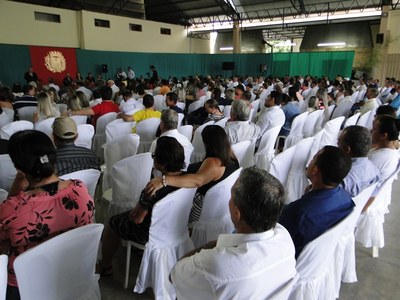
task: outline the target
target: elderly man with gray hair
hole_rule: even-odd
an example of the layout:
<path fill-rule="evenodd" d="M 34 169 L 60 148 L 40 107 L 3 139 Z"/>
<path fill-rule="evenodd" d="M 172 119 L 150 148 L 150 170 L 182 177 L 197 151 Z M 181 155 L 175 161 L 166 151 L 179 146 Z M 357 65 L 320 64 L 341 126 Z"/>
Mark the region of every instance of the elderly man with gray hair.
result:
<path fill-rule="evenodd" d="M 168 109 L 163 111 L 161 115 L 160 126 L 160 130 L 161 134 L 160 137 L 165 136 L 172 137 L 176 139 L 180 143 L 184 149 L 185 156 L 185 160 L 186 168 L 190 163 L 190 157 L 193 150 L 193 146 L 189 140 L 183 135 L 179 133 L 177 129 L 178 125 L 178 113 L 172 109 Z M 155 152 L 157 140 L 154 140 L 151 145 L 150 150 L 151 154 Z"/>
<path fill-rule="evenodd" d="M 232 102 L 230 116 L 230 120 L 226 124 L 225 130 L 227 134 L 230 144 L 235 144 L 247 140 L 253 140 L 257 139 L 260 133 L 260 128 L 256 124 L 249 122 L 250 110 L 250 105 L 243 100 L 236 100 Z"/>

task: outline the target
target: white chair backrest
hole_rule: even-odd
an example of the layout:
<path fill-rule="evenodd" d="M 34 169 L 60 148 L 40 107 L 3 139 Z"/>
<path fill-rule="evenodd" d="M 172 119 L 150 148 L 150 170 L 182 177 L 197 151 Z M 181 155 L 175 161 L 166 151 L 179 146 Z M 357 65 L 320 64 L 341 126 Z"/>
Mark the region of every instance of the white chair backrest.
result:
<path fill-rule="evenodd" d="M 14 111 L 13 109 L 3 108 L 3 112 L 4 113 L 0 114 L 0 128 L 1 128 L 6 125 L 12 123 L 14 119 Z"/>
<path fill-rule="evenodd" d="M 193 136 L 192 137 L 193 131 L 193 126 L 191 125 L 184 125 L 177 128 L 178 132 L 185 136 L 190 141 L 191 141 Z"/>
<path fill-rule="evenodd" d="M 8 256 L 4 254 L 2 255 L 0 255 L 0 298 L 1 300 L 5 300 L 6 298 L 7 283 L 8 271 Z"/>
<path fill-rule="evenodd" d="M 122 119 L 115 119 L 106 125 L 105 134 L 106 132 L 106 141 L 107 143 L 116 138 L 125 135 L 132 133 L 132 129 L 135 125 L 137 123 L 133 122 L 126 122 Z"/>
<path fill-rule="evenodd" d="M 186 105 L 186 103 L 184 102 L 178 101 L 176 104 L 177 106 L 183 110 L 185 109 Z"/>
<path fill-rule="evenodd" d="M 347 119 L 345 123 L 344 128 L 348 127 L 349 126 L 356 125 L 357 122 L 360 115 L 359 111 L 358 113 L 355 114 Z"/>
<path fill-rule="evenodd" d="M 149 151 L 151 144 L 156 137 L 156 133 L 158 128 L 160 124 L 160 118 L 149 118 L 137 123 L 136 127 L 136 131 L 137 133 L 140 137 L 140 145 L 138 151 L 138 153 L 143 153 Z"/>
<path fill-rule="evenodd" d="M 13 133 L 24 130 L 32 130 L 34 127 L 33 123 L 29 121 L 15 121 L 3 126 L 0 130 L 0 137 L 3 139 L 9 140 Z"/>
<path fill-rule="evenodd" d="M 249 140 L 245 140 L 247 141 L 244 141 L 231 145 L 233 151 L 238 161 L 240 166 L 242 166 L 243 161 L 252 142 Z"/>
<path fill-rule="evenodd" d="M 0 155 L 0 188 L 1 188 L 7 191 L 10 191 L 10 189 L 17 173 L 17 171 L 14 166 L 9 155 L 7 154 L 4 154 Z"/>
<path fill-rule="evenodd" d="M 71 115 L 73 116 L 69 117 L 75 121 L 77 125 L 83 124 L 87 124 L 87 116 L 83 115 Z"/>
<path fill-rule="evenodd" d="M 203 104 L 200 100 L 196 100 L 198 101 L 195 101 L 189 105 L 188 109 L 188 113 L 190 113 L 198 109 L 203 106 Z"/>
<path fill-rule="evenodd" d="M 377 106 L 372 109 L 370 114 L 366 123 L 366 128 L 370 130 L 372 129 L 373 125 L 374 118 L 376 114 L 376 109 L 377 111 L 378 106 Z"/>
<path fill-rule="evenodd" d="M 205 156 L 205 147 L 202 138 L 201 134 L 203 130 L 206 126 L 213 125 L 213 121 L 211 121 L 204 124 L 197 128 L 194 134 L 192 143 L 194 148 L 191 158 L 191 163 L 202 161 Z"/>
<path fill-rule="evenodd" d="M 35 106 L 27 106 L 23 107 L 22 106 L 19 110 L 18 108 L 18 114 L 19 120 L 23 120 L 33 122 L 33 114 L 37 111 L 37 107 Z"/>
<path fill-rule="evenodd" d="M 192 239 L 196 247 L 203 245 L 209 241 L 216 240 L 220 233 L 232 233 L 234 229 L 230 216 L 228 203 L 231 197 L 231 188 L 239 177 L 242 168 L 239 168 L 228 177 L 208 190 L 203 200 L 203 206 L 199 220 L 193 223 Z"/>
<path fill-rule="evenodd" d="M 304 112 L 294 118 L 290 131 L 290 132 L 285 141 L 284 150 L 294 145 L 303 138 L 303 129 L 305 121 L 309 113 L 308 112 Z"/>
<path fill-rule="evenodd" d="M 359 93 L 359 91 L 357 91 L 353 93 L 351 97 L 353 103 L 355 103 L 358 97 Z"/>
<path fill-rule="evenodd" d="M 343 116 L 347 119 L 351 110 L 351 108 L 353 105 L 354 104 L 350 101 L 346 101 L 343 103 L 339 103 L 335 109 L 334 110 L 331 116 L 331 119 L 333 119 L 337 117 Z"/>
<path fill-rule="evenodd" d="M 225 105 L 223 112 L 224 116 L 225 117 L 226 117 L 230 118 L 231 106 L 232 105 Z"/>
<path fill-rule="evenodd" d="M 353 211 L 354 218 L 353 223 L 353 225 L 354 229 L 357 225 L 360 216 L 362 212 L 362 210 L 376 188 L 378 183 L 374 183 L 362 191 L 355 197 L 354 196 L 353 201 L 356 205 Z"/>
<path fill-rule="evenodd" d="M 202 104 L 203 106 L 204 104 L 205 103 L 207 99 L 207 95 L 202 95 L 204 96 L 199 97 L 198 102 L 199 100 Z"/>
<path fill-rule="evenodd" d="M 100 292 L 98 284 L 99 275 L 95 274 L 95 267 L 100 239 L 104 225 L 100 224 L 91 224 L 70 230 L 46 241 L 20 255 L 15 259 L 14 266 L 18 283 L 21 299 L 39 299 L 43 300 L 62 299 L 100 299 Z"/>
<path fill-rule="evenodd" d="M 186 253 L 194 248 L 193 243 L 190 238 L 187 226 L 187 221 L 192 204 L 195 189 L 188 189 L 182 188 L 169 194 L 155 204 L 153 208 L 149 233 L 149 240 L 145 247 L 134 291 L 142 294 L 150 285 L 153 288 L 155 299 L 176 299 L 175 291 L 169 279 L 169 274 L 179 258 Z"/>
<path fill-rule="evenodd" d="M 269 173 L 274 176 L 280 181 L 284 187 L 286 183 L 288 178 L 291 165 L 295 155 L 300 155 L 300 153 L 296 153 L 296 147 L 290 147 L 290 148 L 282 152 L 277 155 L 271 160 L 269 169 Z"/>
<path fill-rule="evenodd" d="M 323 129 L 317 133 L 313 136 L 315 138 L 313 143 L 309 152 L 308 160 L 306 165 L 307 167 L 315 155 L 321 148 L 321 140 L 324 133 L 324 129 Z"/>
<path fill-rule="evenodd" d="M 108 124 L 112 121 L 116 119 L 117 115 L 117 113 L 115 112 L 112 112 L 105 114 L 97 119 L 96 128 L 96 135 L 105 134 L 105 130 L 107 125 Z"/>
<path fill-rule="evenodd" d="M 294 201 L 299 199 L 304 193 L 305 189 L 309 184 L 306 174 L 306 165 L 308 161 L 309 153 L 316 137 L 311 137 L 302 140 L 297 143 L 294 147 L 296 151 L 291 164 L 288 177 L 285 185 L 286 197 L 285 204 L 288 204 Z"/>
<path fill-rule="evenodd" d="M 217 125 L 223 128 L 225 128 L 227 122 L 229 118 L 227 117 L 225 117 L 221 119 L 214 123 L 214 125 Z"/>
<path fill-rule="evenodd" d="M 256 153 L 254 157 L 255 159 L 255 163 L 257 167 L 268 171 L 270 162 L 275 155 L 275 143 L 279 133 L 281 126 L 276 126 L 264 132 L 261 138 L 259 146 Z"/>
<path fill-rule="evenodd" d="M 182 126 L 182 122 L 184 118 L 184 114 L 182 113 L 178 113 L 178 127 Z"/>
<path fill-rule="evenodd" d="M 323 116 L 324 112 L 323 110 L 318 110 L 309 114 L 306 119 L 303 126 L 303 137 L 309 137 L 315 134 L 316 132 L 315 133 L 316 126 L 321 117 Z"/>
<path fill-rule="evenodd" d="M 360 116 L 356 124 L 357 125 L 362 126 L 368 128 L 367 125 L 368 127 L 368 123 L 371 113 L 372 115 L 372 110 L 369 111 Z"/>
<path fill-rule="evenodd" d="M 0 203 L 7 199 L 9 192 L 4 189 L 0 188 Z M 0 298 L 1 300 L 1 296 Z"/>
<path fill-rule="evenodd" d="M 78 132 L 78 136 L 74 143 L 77 146 L 83 147 L 89 149 L 93 148 L 92 147 L 92 140 L 95 133 L 94 126 L 90 124 L 81 124 L 77 126 Z"/>
<path fill-rule="evenodd" d="M 169 108 L 166 106 L 165 99 L 166 98 L 165 95 L 157 95 L 155 96 L 154 97 L 154 109 L 160 111 L 167 109 Z"/>
<path fill-rule="evenodd" d="M 112 183 L 112 198 L 107 215 L 111 216 L 133 208 L 138 201 L 141 193 L 145 186 L 150 181 L 153 164 L 153 160 L 150 152 L 139 154 L 117 161 L 111 171 Z M 132 174 L 137 175 L 139 176 L 132 176 Z"/>
<path fill-rule="evenodd" d="M 260 103 L 260 99 L 258 99 L 256 100 L 251 103 L 253 107 L 254 111 L 250 119 L 251 122 L 256 123 L 257 112 L 258 112 L 259 107 Z"/>
<path fill-rule="evenodd" d="M 52 134 L 53 130 L 52 128 L 53 122 L 54 124 L 55 117 L 51 117 L 38 122 L 34 124 L 35 129 L 44 133 L 51 138 L 52 138 Z"/>
<path fill-rule="evenodd" d="M 342 117 L 338 117 L 327 122 L 324 127 L 324 133 L 321 139 L 321 148 L 327 145 L 330 145 L 337 146 L 337 141 L 341 126 L 345 118 L 343 115 Z"/>
<path fill-rule="evenodd" d="M 114 112 L 110 112 L 102 116 L 97 119 L 96 128 L 95 134 L 93 138 L 93 150 L 94 150 L 99 162 L 102 163 L 104 159 L 104 152 L 102 148 L 103 144 L 106 143 L 106 139 L 105 130 L 107 124 L 116 119 L 118 113 Z"/>
<path fill-rule="evenodd" d="M 72 179 L 78 179 L 82 181 L 86 186 L 88 190 L 90 195 L 94 198 L 95 192 L 99 178 L 101 174 L 102 173 L 98 170 L 94 169 L 85 169 L 87 170 L 82 170 L 66 174 L 59 176 L 60 178 L 65 180 Z"/>

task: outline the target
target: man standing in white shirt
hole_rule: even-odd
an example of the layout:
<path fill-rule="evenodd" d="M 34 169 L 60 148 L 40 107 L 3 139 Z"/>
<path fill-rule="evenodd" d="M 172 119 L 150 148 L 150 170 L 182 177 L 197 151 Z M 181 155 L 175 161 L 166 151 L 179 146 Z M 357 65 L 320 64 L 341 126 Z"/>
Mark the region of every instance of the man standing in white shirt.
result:
<path fill-rule="evenodd" d="M 291 290 L 296 274 L 294 254 L 294 247 L 289 234 L 277 221 L 283 208 L 284 202 L 284 189 L 277 179 L 263 170 L 255 168 L 246 168 L 232 188 L 229 209 L 232 221 L 235 226 L 236 232 L 231 234 L 221 234 L 216 242 L 210 242 L 203 247 L 190 252 L 174 266 L 170 278 L 175 287 L 178 299 L 271 299 L 287 299 Z"/>
<path fill-rule="evenodd" d="M 128 81 L 130 84 L 133 80 L 134 82 L 135 74 L 135 73 L 131 67 L 128 67 L 127 76 Z"/>
<path fill-rule="evenodd" d="M 285 121 L 285 116 L 283 111 L 280 107 L 282 97 L 281 93 L 276 91 L 272 91 L 266 100 L 265 103 L 266 110 L 258 116 L 258 120 L 256 124 L 260 127 L 260 136 L 265 132 L 270 129 L 274 127 L 278 126 L 282 127 Z"/>

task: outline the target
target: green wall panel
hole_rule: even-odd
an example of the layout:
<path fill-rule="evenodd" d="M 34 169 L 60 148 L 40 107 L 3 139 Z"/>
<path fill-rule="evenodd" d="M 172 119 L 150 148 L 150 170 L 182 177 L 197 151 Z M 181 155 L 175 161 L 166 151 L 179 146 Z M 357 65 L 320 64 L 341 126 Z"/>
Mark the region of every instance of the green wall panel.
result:
<path fill-rule="evenodd" d="M 24 74 L 28 69 L 31 65 L 31 59 L 29 49 L 29 47 L 27 46 L 10 45 L 0 44 L 0 80 L 2 83 L 11 87 L 15 83 L 19 83 L 22 85 L 26 83 L 24 79 Z"/>

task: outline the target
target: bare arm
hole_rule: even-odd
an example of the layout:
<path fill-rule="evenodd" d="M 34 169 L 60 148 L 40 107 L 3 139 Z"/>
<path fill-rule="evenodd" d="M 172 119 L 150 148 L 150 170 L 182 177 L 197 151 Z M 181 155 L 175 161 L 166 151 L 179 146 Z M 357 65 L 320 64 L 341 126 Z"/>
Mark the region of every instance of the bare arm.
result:
<path fill-rule="evenodd" d="M 122 118 L 125 122 L 131 122 L 135 121 L 133 115 L 120 114 L 119 113 L 118 118 Z"/>
<path fill-rule="evenodd" d="M 148 210 L 145 209 L 138 203 L 135 208 L 131 211 L 130 216 L 132 220 L 135 224 L 139 224 L 143 222 L 144 219 L 148 213 Z"/>
<path fill-rule="evenodd" d="M 75 115 L 80 115 L 91 116 L 95 114 L 93 110 L 90 108 L 84 108 L 86 109 L 82 109 L 74 111 L 68 111 L 63 113 L 62 115 L 64 116 Z"/>

